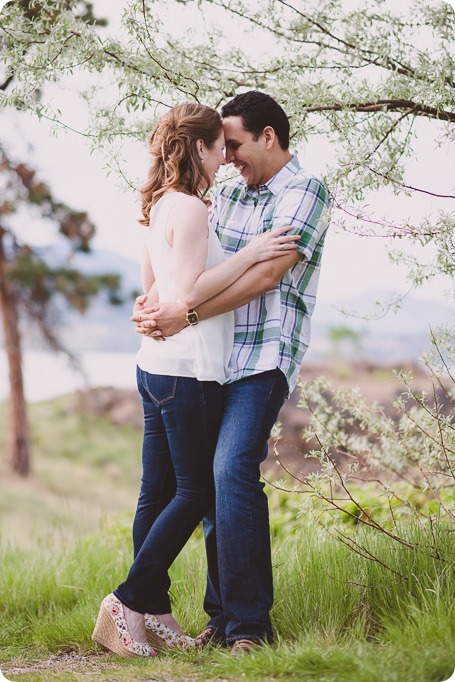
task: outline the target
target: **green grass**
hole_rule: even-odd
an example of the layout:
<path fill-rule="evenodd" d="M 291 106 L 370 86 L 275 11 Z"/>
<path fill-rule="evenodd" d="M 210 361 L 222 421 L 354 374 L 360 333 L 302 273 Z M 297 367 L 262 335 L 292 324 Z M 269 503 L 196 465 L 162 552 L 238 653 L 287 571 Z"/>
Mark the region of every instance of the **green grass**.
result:
<path fill-rule="evenodd" d="M 28 479 L 12 478 L 4 470 L 0 472 L 0 534 L 2 541 L 33 548 L 37 538 L 47 541 L 57 541 L 61 537 L 80 537 L 97 530 L 104 514 L 130 514 L 134 512 L 141 470 L 141 433 L 130 427 L 115 427 L 107 420 L 77 410 L 76 396 L 67 396 L 59 399 L 29 406 L 32 446 L 32 474 Z M 0 452 L 4 450 L 5 429 L 5 404 L 0 404 Z M 22 500 L 18 505 L 17 496 Z"/>
<path fill-rule="evenodd" d="M 272 615 L 277 644 L 261 648 L 253 656 L 234 659 L 225 650 L 179 651 L 162 655 L 152 661 L 128 660 L 101 654 L 90 638 L 101 599 L 123 579 L 131 561 L 131 520 L 139 484 L 140 434 L 126 428 L 115 427 L 104 420 L 74 412 L 69 398 L 32 406 L 32 428 L 34 448 L 33 475 L 26 481 L 8 476 L 0 480 L 0 512 L 2 516 L 0 543 L 0 668 L 10 680 L 54 681 L 192 680 L 271 680 L 290 679 L 322 682 L 439 682 L 448 678 L 455 667 L 455 538 L 452 529 L 441 525 L 434 527 L 434 552 L 427 551 L 424 531 L 407 523 L 400 530 L 402 536 L 421 547 L 421 551 L 410 550 L 386 537 L 340 520 L 340 527 L 376 557 L 377 561 L 365 560 L 299 513 L 299 499 L 271 490 L 271 516 L 274 555 L 275 601 Z M 203 541 L 198 530 L 172 568 L 172 595 L 177 617 L 190 634 L 196 635 L 207 621 L 202 609 L 205 572 Z"/>
<path fill-rule="evenodd" d="M 358 539 L 380 558 L 408 575 L 405 580 L 398 579 L 378 563 L 366 561 L 320 531 L 307 526 L 290 540 L 283 537 L 274 545 L 276 599 L 272 615 L 278 646 L 264 648 L 251 657 L 234 660 L 224 650 L 208 650 L 201 653 L 180 651 L 165 655 L 155 662 L 124 662 L 107 656 L 100 660 L 113 662 L 130 670 L 130 679 L 150 679 L 145 676 L 152 665 L 154 679 L 164 679 L 170 675 L 203 679 L 274 678 L 336 681 L 379 682 L 434 681 L 446 679 L 455 667 L 455 576 L 451 566 L 442 566 L 424 552 L 395 551 L 387 539 L 370 534 Z M 129 527 L 114 525 L 104 527 L 103 532 L 68 546 L 55 547 L 41 546 L 32 554 L 9 547 L 1 551 L 0 605 L 3 621 L 0 637 L 0 668 L 5 670 L 19 663 L 30 664 L 61 651 L 72 650 L 88 656 L 97 650 L 90 637 L 100 601 L 125 575 L 131 556 Z M 201 606 L 204 581 L 203 540 L 194 537 L 172 569 L 175 612 L 189 633 L 196 634 L 206 622 Z M 455 558 L 455 543 L 438 530 L 446 554 Z M 419 540 L 408 528 L 409 539 Z M 29 674 L 16 679 L 35 679 Z"/>

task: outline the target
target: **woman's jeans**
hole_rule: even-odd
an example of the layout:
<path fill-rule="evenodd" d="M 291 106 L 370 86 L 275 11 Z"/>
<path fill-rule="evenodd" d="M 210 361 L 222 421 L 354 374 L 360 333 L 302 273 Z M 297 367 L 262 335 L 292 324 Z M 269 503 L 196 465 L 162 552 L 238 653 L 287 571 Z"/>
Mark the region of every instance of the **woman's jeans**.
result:
<path fill-rule="evenodd" d="M 158 614 L 169 613 L 171 609 L 168 592 L 170 585 L 168 570 L 198 524 L 213 505 L 214 499 L 213 472 L 213 459 L 224 407 L 223 386 L 215 382 L 201 382 L 194 378 L 150 374 L 137 368 L 138 387 L 143 401 L 144 417 L 144 436 L 142 457 L 143 469 L 142 484 L 133 526 L 134 560 L 127 578 L 114 593 L 123 604 L 137 612 Z"/>
<path fill-rule="evenodd" d="M 277 368 L 239 380 L 225 386 L 225 407 L 214 462 L 214 471 L 216 494 L 216 510 L 210 512 L 204 520 L 204 526 L 208 565 L 208 579 L 204 607 L 210 618 L 209 625 L 217 629 L 220 636 L 225 636 L 228 643 L 242 638 L 272 640 L 272 631 L 269 613 L 273 600 L 273 589 L 268 504 L 260 477 L 260 465 L 266 458 L 270 433 L 288 393 L 288 385 L 284 374 Z"/>

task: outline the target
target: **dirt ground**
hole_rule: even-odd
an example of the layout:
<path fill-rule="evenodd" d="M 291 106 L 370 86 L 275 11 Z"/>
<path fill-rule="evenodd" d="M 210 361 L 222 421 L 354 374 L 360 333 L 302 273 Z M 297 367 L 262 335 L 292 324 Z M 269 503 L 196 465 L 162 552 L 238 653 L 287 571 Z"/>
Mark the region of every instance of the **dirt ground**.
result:
<path fill-rule="evenodd" d="M 87 682 L 196 682 L 200 679 L 197 675 L 185 676 L 180 675 L 176 678 L 167 672 L 163 671 L 163 661 L 160 666 L 161 670 L 151 672 L 142 666 L 137 667 L 126 664 L 122 665 L 117 662 L 118 658 L 111 654 L 93 652 L 84 655 L 74 652 L 62 652 L 54 655 L 45 660 L 25 665 L 5 665 L 0 672 L 0 682 L 23 682 Z M 204 678 L 205 682 L 227 682 L 219 678 L 209 680 Z"/>

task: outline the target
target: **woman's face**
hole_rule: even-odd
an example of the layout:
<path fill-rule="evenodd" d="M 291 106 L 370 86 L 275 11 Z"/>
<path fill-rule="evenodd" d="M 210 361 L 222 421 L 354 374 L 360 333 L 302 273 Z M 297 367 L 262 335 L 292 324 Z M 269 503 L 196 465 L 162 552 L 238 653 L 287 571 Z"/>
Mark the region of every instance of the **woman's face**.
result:
<path fill-rule="evenodd" d="M 222 130 L 219 136 L 210 149 L 202 141 L 202 151 L 200 155 L 203 160 L 204 169 L 210 180 L 210 186 L 212 186 L 214 182 L 216 173 L 219 170 L 220 166 L 226 163 L 224 152 L 225 140 L 223 131 Z"/>

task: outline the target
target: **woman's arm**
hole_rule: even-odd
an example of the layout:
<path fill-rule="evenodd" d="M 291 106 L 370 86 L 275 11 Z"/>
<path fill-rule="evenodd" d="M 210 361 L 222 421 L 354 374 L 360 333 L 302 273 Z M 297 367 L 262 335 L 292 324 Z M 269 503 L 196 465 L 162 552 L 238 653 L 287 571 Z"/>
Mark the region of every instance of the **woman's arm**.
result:
<path fill-rule="evenodd" d="M 153 270 L 151 263 L 147 245 L 144 245 L 144 247 L 141 264 L 141 282 L 144 293 L 149 292 L 155 282 L 155 278 Z"/>
<path fill-rule="evenodd" d="M 259 262 L 287 255 L 296 248 L 296 235 L 286 236 L 289 227 L 280 228 L 266 232 L 253 238 L 250 243 L 218 266 L 205 271 L 208 243 L 207 233 L 208 217 L 207 207 L 197 198 L 189 197 L 178 202 L 171 214 L 173 219 L 171 224 L 174 272 L 174 279 L 177 295 L 187 308 L 193 308 L 212 298 L 231 285 L 243 275 L 250 267 Z"/>
<path fill-rule="evenodd" d="M 147 246 L 145 245 L 143 252 L 141 264 L 141 282 L 144 293 L 143 295 L 137 297 L 133 309 L 133 315 L 138 314 L 143 311 L 145 306 L 149 306 L 159 301 L 159 295 L 151 262 Z"/>
<path fill-rule="evenodd" d="M 230 286 L 211 299 L 198 306 L 197 310 L 200 321 L 230 311 L 247 303 L 275 287 L 282 277 L 300 258 L 300 254 L 294 250 L 285 257 L 256 264 Z M 136 329 L 139 334 L 151 335 L 156 338 L 167 337 L 177 333 L 187 325 L 186 319 L 187 307 L 180 302 L 168 302 L 164 301 L 154 306 L 147 306 L 142 310 L 136 310 L 131 320 L 136 322 Z"/>

